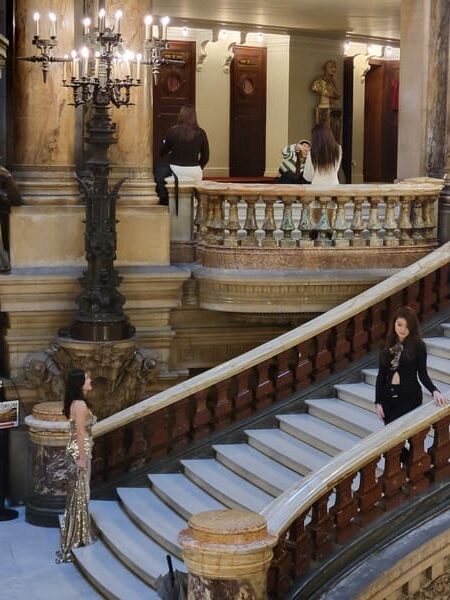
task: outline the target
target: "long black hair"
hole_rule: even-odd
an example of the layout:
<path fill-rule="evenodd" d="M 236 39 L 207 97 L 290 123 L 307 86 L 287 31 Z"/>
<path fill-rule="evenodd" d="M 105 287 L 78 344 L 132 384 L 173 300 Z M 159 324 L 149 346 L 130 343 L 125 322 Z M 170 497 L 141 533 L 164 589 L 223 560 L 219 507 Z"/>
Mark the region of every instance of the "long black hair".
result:
<path fill-rule="evenodd" d="M 86 379 L 86 375 L 83 369 L 75 368 L 69 371 L 67 375 L 66 382 L 64 402 L 63 412 L 67 419 L 70 417 L 70 407 L 73 400 L 82 400 L 86 401 L 83 390 L 83 386 Z"/>
<path fill-rule="evenodd" d="M 388 332 L 386 338 L 386 347 L 388 348 L 394 345 L 399 340 L 395 331 L 395 322 L 400 318 L 405 320 L 409 331 L 408 338 L 408 342 L 412 342 L 416 343 L 421 339 L 420 326 L 416 312 L 408 306 L 400 306 L 394 313 L 389 324 Z"/>
<path fill-rule="evenodd" d="M 193 139 L 200 129 L 198 124 L 196 112 L 194 106 L 190 104 L 187 104 L 182 106 L 179 112 L 177 120 L 177 127 L 179 134 L 180 139 L 185 140 L 189 140 Z"/>
<path fill-rule="evenodd" d="M 313 127 L 311 134 L 311 158 L 314 168 L 320 172 L 328 171 L 334 168 L 340 157 L 340 146 L 336 141 L 328 123 L 319 123 Z"/>

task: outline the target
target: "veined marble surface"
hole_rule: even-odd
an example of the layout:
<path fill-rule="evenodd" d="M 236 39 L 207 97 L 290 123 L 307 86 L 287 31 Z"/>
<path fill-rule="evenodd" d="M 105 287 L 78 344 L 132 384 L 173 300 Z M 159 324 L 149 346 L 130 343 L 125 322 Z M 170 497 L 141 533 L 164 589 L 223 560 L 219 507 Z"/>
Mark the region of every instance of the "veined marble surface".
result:
<path fill-rule="evenodd" d="M 101 596 L 90 586 L 73 564 L 55 564 L 54 556 L 59 544 L 59 529 L 33 526 L 25 522 L 25 510 L 23 506 L 19 510 L 19 518 L 13 521 L 0 522 L 0 579 L 2 583 L 0 590 L 0 600 L 58 600 L 62 598 L 66 600 L 100 600 Z"/>

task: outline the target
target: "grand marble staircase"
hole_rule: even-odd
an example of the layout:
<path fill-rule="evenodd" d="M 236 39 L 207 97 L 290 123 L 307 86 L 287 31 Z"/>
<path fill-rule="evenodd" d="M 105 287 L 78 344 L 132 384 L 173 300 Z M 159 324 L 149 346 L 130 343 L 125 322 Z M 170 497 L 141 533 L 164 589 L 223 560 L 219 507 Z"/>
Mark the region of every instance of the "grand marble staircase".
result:
<path fill-rule="evenodd" d="M 179 531 L 186 527 L 190 516 L 200 511 L 234 507 L 260 511 L 278 495 L 309 473 L 318 469 L 342 451 L 351 448 L 362 438 L 382 427 L 374 412 L 374 390 L 376 370 L 363 370 L 360 383 L 337 384 L 334 397 L 306 400 L 307 413 L 278 415 L 278 428 L 246 430 L 246 443 L 214 445 L 214 458 L 181 460 L 183 472 L 164 474 L 148 473 L 148 487 L 117 489 L 119 501 L 92 501 L 89 507 L 100 537 L 95 544 L 75 551 L 76 562 L 87 577 L 104 597 L 125 600 L 158 598 L 154 588 L 156 578 L 167 571 L 166 554 L 172 554 L 175 569 L 184 570 L 177 538 Z M 450 392 L 450 323 L 442 325 L 442 337 L 426 338 L 428 353 L 428 368 L 430 376 L 442 392 Z M 430 395 L 426 392 L 425 401 L 430 400 Z"/>

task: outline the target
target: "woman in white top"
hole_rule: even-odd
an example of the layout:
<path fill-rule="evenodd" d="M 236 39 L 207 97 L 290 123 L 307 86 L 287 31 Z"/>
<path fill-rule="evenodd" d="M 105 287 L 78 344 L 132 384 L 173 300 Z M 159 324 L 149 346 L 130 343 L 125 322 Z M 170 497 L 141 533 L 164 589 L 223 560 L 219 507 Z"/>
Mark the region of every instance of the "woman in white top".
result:
<path fill-rule="evenodd" d="M 338 173 L 342 157 L 342 151 L 341 146 L 337 143 L 329 126 L 328 123 L 319 123 L 312 128 L 311 148 L 306 159 L 304 168 L 303 177 L 312 184 L 329 185 L 339 184 Z"/>

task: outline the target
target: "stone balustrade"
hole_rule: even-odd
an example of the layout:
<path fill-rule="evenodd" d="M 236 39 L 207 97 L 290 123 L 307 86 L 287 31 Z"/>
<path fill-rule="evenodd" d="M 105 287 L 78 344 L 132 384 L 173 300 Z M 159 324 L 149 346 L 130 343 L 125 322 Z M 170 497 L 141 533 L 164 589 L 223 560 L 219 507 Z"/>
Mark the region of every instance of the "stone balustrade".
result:
<path fill-rule="evenodd" d="M 329 187 L 301 185 L 254 185 L 206 183 L 197 188 L 198 201 L 196 214 L 194 219 L 196 240 L 204 246 L 218 246 L 248 248 L 370 248 L 432 245 L 436 243 L 437 224 L 436 219 L 438 198 L 442 185 L 439 181 L 432 183 L 418 183 L 341 185 Z"/>

